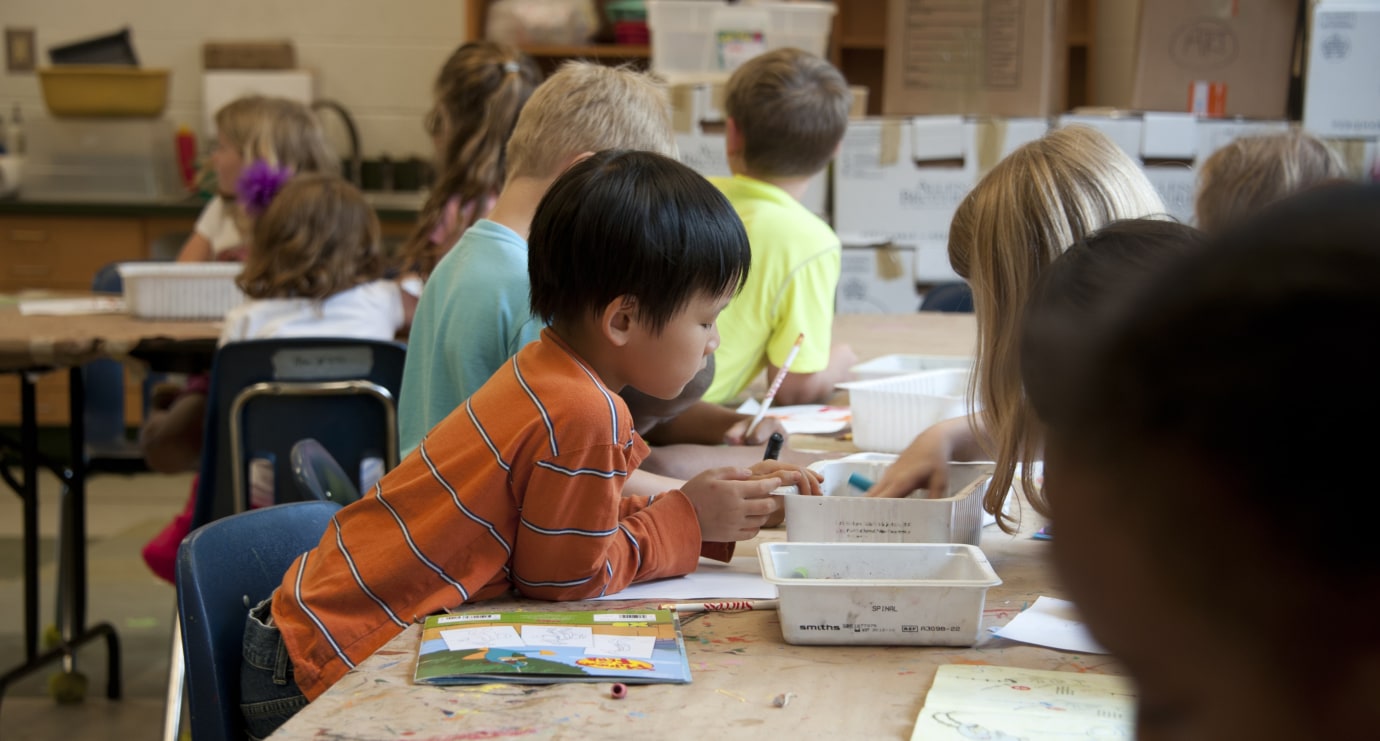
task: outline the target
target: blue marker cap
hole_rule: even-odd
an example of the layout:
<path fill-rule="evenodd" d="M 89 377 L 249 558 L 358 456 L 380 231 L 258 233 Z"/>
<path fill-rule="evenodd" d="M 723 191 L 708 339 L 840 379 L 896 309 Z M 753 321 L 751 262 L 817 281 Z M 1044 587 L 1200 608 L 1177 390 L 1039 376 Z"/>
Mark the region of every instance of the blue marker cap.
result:
<path fill-rule="evenodd" d="M 855 472 L 850 474 L 848 478 L 848 484 L 864 492 L 868 491 L 874 485 L 873 481 Z"/>

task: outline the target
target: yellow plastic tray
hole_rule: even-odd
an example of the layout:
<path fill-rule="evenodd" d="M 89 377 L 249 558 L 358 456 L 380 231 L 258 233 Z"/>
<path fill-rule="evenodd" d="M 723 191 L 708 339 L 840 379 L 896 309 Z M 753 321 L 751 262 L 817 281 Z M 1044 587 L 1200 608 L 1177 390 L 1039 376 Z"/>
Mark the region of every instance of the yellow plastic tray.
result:
<path fill-rule="evenodd" d="M 133 68 L 104 66 L 73 65 L 39 70 L 40 83 L 45 103 L 50 113 L 56 117 L 158 117 L 167 105 L 169 74 L 168 69 Z"/>

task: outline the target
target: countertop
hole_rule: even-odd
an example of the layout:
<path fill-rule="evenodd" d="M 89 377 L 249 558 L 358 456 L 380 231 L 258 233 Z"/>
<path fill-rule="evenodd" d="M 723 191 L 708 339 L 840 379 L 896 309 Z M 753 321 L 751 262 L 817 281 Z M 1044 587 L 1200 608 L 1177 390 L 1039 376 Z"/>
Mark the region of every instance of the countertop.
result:
<path fill-rule="evenodd" d="M 0 199 L 0 215 L 106 217 L 123 217 L 140 218 L 147 217 L 196 218 L 207 200 L 197 196 L 134 197 L 115 195 L 100 197 L 85 195 L 78 197 L 66 197 L 54 194 L 26 195 L 21 191 L 18 195 Z M 375 209 L 382 221 L 414 221 L 426 198 L 426 192 L 370 192 L 365 192 L 366 199 Z"/>

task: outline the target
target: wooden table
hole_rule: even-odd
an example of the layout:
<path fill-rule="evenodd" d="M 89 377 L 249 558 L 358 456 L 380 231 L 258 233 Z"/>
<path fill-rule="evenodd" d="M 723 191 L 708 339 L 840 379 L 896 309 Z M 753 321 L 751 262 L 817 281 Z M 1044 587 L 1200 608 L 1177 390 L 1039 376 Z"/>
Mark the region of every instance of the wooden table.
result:
<path fill-rule="evenodd" d="M 985 529 L 981 546 L 1004 583 L 988 591 L 979 644 L 971 648 L 932 647 L 792 646 L 783 642 L 776 612 L 722 613 L 690 617 L 683 628 L 693 675 L 693 684 L 633 686 L 624 700 L 611 699 L 608 683 L 540 686 L 496 685 L 442 688 L 412 683 L 420 631 L 413 625 L 347 675 L 273 735 L 275 741 L 380 739 L 617 738 L 684 738 L 699 735 L 721 738 L 908 738 L 938 666 L 953 663 L 984 663 L 1066 671 L 1120 673 L 1112 659 L 1027 646 L 989 636 L 987 629 L 1004 624 L 1041 594 L 1060 596 L 1047 561 L 1049 543 L 1029 538 L 1042 523 L 1032 514 L 1019 535 L 1007 536 L 994 527 Z M 862 360 L 889 353 L 970 354 L 975 330 L 972 315 L 916 315 L 837 317 L 836 341 L 849 341 Z M 508 599 L 484 603 L 484 608 L 553 609 L 551 603 Z M 653 603 L 590 602 L 559 605 L 555 609 L 597 609 Z M 783 531 L 770 531 L 739 547 L 739 555 L 754 555 L 757 541 L 786 539 Z M 786 707 L 774 707 L 773 698 L 788 692 L 796 696 Z"/>
<path fill-rule="evenodd" d="M 75 671 L 74 651 L 80 645 L 103 638 L 107 644 L 107 696 L 114 700 L 120 696 L 119 644 L 114 628 L 105 623 L 86 625 L 86 552 L 84 490 L 87 463 L 83 422 L 84 390 L 80 365 L 101 358 L 127 360 L 144 356 L 164 366 L 199 357 L 208 365 L 220 332 L 218 322 L 148 322 L 125 315 L 63 316 L 23 316 L 12 299 L 0 304 L 0 371 L 19 375 L 20 435 L 16 445 L 20 453 L 22 478 L 16 479 L 5 469 L 4 480 L 23 499 L 24 621 L 24 662 L 0 673 L 0 700 L 10 683 L 60 659 L 68 673 Z M 37 472 L 40 466 L 51 468 L 64 484 L 58 541 L 60 545 L 58 588 L 61 611 L 57 618 L 63 642 L 55 649 L 39 652 L 38 517 Z M 44 460 L 38 451 L 34 380 L 40 374 L 63 370 L 69 373 L 69 462 L 63 467 Z"/>

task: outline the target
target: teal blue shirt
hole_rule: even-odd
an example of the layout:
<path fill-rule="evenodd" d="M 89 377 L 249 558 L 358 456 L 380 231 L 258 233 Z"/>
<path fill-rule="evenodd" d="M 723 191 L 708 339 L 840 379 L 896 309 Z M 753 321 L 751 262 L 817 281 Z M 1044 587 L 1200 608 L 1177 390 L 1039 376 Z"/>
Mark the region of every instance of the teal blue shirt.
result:
<path fill-rule="evenodd" d="M 544 324 L 531 314 L 527 243 L 515 231 L 484 218 L 466 230 L 454 248 L 442 258 L 426 283 L 411 328 L 399 405 L 400 451 L 404 457 L 415 449 L 429 430 L 456 409 L 502 365 L 528 343 L 537 339 Z"/>

